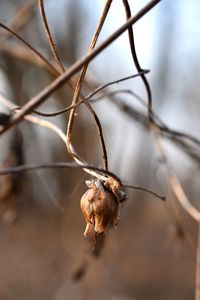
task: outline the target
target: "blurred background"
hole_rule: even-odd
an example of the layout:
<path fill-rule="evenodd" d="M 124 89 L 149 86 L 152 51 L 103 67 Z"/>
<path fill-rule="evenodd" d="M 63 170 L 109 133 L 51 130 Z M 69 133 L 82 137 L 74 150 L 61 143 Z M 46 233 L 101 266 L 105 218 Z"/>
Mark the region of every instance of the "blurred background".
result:
<path fill-rule="evenodd" d="M 68 299 L 149 300 L 193 299 L 195 286 L 195 258 L 197 226 L 179 206 L 167 182 L 165 167 L 160 160 L 154 137 L 149 128 L 144 126 L 140 120 L 127 112 L 119 105 L 120 100 L 128 105 L 140 115 L 147 116 L 146 108 L 129 93 L 117 94 L 117 99 L 106 96 L 93 104 L 103 127 L 108 154 L 109 168 L 125 182 L 149 188 L 167 197 L 167 201 L 163 202 L 142 191 L 127 190 L 128 199 L 123 205 L 118 229 L 109 231 L 103 251 L 98 259 L 91 258 L 86 262 L 92 245 L 83 236 L 85 223 L 79 208 L 80 198 L 86 190 L 85 180 L 89 178 L 83 171 L 70 169 L 64 170 L 41 170 L 0 177 L 0 299 L 7 300 L 17 299 L 58 300 Z M 134 26 L 136 49 L 142 68 L 151 70 L 147 76 L 152 89 L 153 99 L 153 109 L 168 127 L 199 137 L 199 88 L 200 34 L 199 17 L 200 3 L 194 0 L 188 1 L 166 1 L 160 3 Z M 68 67 L 85 54 L 106 1 L 66 0 L 44 0 L 48 22 L 59 54 L 64 66 Z M 38 57 L 14 37 L 1 28 L 0 33 L 0 92 L 20 107 L 50 83 L 55 77 Z M 21 125 L 0 137 L 0 147 L 1 168 L 18 164 L 45 163 L 60 161 L 71 161 L 64 144 L 53 132 L 24 121 Z M 10 27 L 53 63 L 53 59 L 39 12 L 37 1 L 11 0 L 0 0 L 0 22 Z M 94 88 L 111 81 L 137 73 L 132 61 L 127 32 L 91 62 L 82 92 L 85 96 Z M 89 163 L 102 167 L 102 153 L 94 121 L 92 117 L 85 107 L 81 106 L 78 110 L 72 134 L 74 144 L 78 153 Z M 167 156 L 191 202 L 198 208 L 199 194 L 199 165 L 171 141 L 163 140 Z M 98 42 L 102 41 L 126 21 L 122 0 L 114 0 Z M 38 109 L 44 112 L 53 112 L 71 104 L 73 92 L 65 85 Z M 140 77 L 109 87 L 106 91 L 115 91 L 121 89 L 128 89 L 138 94 L 146 101 L 146 93 Z M 49 119 L 64 131 L 66 130 L 68 113 Z M 129 1 L 133 15 L 149 1 Z M 73 276 L 83 267 L 85 272 L 79 280 Z M 0 112 L 10 112 L 0 101 Z"/>

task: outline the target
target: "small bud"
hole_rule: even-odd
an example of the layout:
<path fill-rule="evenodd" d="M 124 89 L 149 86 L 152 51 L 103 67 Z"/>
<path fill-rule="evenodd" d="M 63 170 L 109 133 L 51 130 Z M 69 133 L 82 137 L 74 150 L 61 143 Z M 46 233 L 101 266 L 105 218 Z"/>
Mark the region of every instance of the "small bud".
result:
<path fill-rule="evenodd" d="M 118 200 L 114 194 L 110 190 L 104 189 L 103 184 L 98 180 L 94 180 L 90 181 L 85 182 L 89 188 L 86 193 L 82 196 L 80 204 L 81 209 L 86 221 L 86 228 L 84 234 L 86 236 L 90 235 L 93 230 L 98 233 L 106 232 L 107 229 L 111 226 L 116 226 L 119 214 L 119 208 L 120 204 Z"/>

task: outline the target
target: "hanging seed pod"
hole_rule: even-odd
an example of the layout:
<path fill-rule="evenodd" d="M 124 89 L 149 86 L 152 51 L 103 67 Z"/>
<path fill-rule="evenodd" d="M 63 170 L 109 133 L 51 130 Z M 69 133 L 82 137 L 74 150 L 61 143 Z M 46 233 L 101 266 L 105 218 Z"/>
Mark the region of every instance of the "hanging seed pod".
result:
<path fill-rule="evenodd" d="M 86 221 L 86 228 L 84 234 L 87 237 L 93 230 L 98 233 L 106 232 L 107 229 L 111 226 L 116 226 L 119 214 L 119 208 L 120 204 L 118 200 L 112 191 L 105 189 L 102 183 L 98 180 L 94 180 L 90 181 L 86 181 L 86 183 L 89 188 L 89 190 L 82 196 L 80 204 L 81 209 Z"/>

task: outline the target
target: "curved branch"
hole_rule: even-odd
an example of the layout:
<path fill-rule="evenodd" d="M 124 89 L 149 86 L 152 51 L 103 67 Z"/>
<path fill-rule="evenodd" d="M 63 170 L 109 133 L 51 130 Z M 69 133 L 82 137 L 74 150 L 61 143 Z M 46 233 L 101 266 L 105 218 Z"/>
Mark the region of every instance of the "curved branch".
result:
<path fill-rule="evenodd" d="M 39 8 L 40 10 L 40 14 L 42 18 L 46 32 L 46 33 L 51 50 L 58 65 L 60 69 L 60 70 L 62 74 L 65 70 L 65 69 L 62 63 L 58 54 L 52 37 L 51 34 L 48 23 L 45 12 L 43 0 L 38 0 Z"/>
<path fill-rule="evenodd" d="M 146 188 L 139 186 L 132 185 L 128 185 L 124 183 L 123 182 L 123 187 L 128 188 L 140 190 L 151 194 L 156 197 L 163 201 L 167 200 L 166 199 L 166 197 L 164 196 L 162 196 L 155 192 L 147 188 Z"/>
<path fill-rule="evenodd" d="M 130 47 L 134 63 L 138 72 L 138 73 L 144 71 L 141 67 L 138 59 L 135 47 L 134 35 L 132 27 L 130 27 L 128 28 L 128 32 Z M 150 86 L 145 74 L 141 74 L 141 78 L 143 82 L 146 89 L 148 100 L 148 113 L 150 119 L 151 117 L 152 99 L 152 95 Z M 125 9 L 127 19 L 128 21 L 130 17 L 131 19 L 131 12 L 128 0 L 123 0 L 123 2 Z"/>
<path fill-rule="evenodd" d="M 94 48 L 95 46 L 105 21 L 111 5 L 112 1 L 113 0 L 107 0 L 103 11 L 96 29 L 92 39 L 88 50 L 88 54 L 90 54 Z M 83 100 L 86 105 L 93 115 L 98 125 L 99 129 L 99 134 L 101 138 L 103 154 L 104 164 L 105 169 L 108 170 L 108 163 L 106 147 L 105 142 L 103 136 L 103 132 L 101 126 L 101 124 L 96 114 L 89 103 L 87 101 Z M 69 119 L 67 127 L 66 140 L 66 144 L 68 151 L 72 156 L 73 157 L 74 156 L 73 149 L 71 146 L 71 134 L 75 118 L 75 114 L 76 108 L 73 108 L 70 112 Z M 72 106 L 73 105 L 77 104 L 81 90 L 82 86 L 87 70 L 89 62 L 86 62 L 83 67 L 79 78 L 77 82 L 76 88 L 74 94 L 72 102 Z"/>

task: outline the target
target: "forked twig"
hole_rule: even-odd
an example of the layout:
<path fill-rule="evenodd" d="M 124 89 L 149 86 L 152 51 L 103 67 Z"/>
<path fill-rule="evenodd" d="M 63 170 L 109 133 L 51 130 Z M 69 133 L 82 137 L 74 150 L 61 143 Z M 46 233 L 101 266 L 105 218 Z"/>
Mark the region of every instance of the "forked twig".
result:
<path fill-rule="evenodd" d="M 0 134 L 2 134 L 12 127 L 16 124 L 22 121 L 24 116 L 32 111 L 42 103 L 56 90 L 61 87 L 64 83 L 81 69 L 84 65 L 92 60 L 101 52 L 121 35 L 131 26 L 134 24 L 153 8 L 157 4 L 162 0 L 152 0 L 142 9 L 134 16 L 132 17 L 123 25 L 110 36 L 103 42 L 92 51 L 88 54 L 83 57 L 74 64 L 66 71 L 50 84 L 34 97 L 30 100 L 24 105 L 19 113 L 15 115 L 15 116 L 9 124 L 0 130 Z"/>
<path fill-rule="evenodd" d="M 74 98 L 78 98 L 77 99 L 76 103 L 80 97 L 93 116 L 97 126 L 99 138 L 100 138 L 100 142 L 102 147 L 103 154 L 103 158 L 105 163 L 105 168 L 107 164 L 107 155 L 105 143 L 103 135 L 103 132 L 101 124 L 99 119 L 96 113 L 91 106 L 84 98 L 81 94 L 81 88 L 82 84 L 81 85 L 79 81 L 80 77 L 79 79 L 74 92 L 74 97 L 72 101 L 72 106 L 73 104 Z M 65 73 L 65 69 L 60 59 L 51 35 L 46 16 L 44 7 L 43 0 L 38 0 L 41 16 L 43 21 L 47 36 L 49 44 L 55 59 L 61 71 L 61 73 Z M 102 20 L 105 19 L 109 10 L 112 0 L 108 0 L 103 11 L 102 16 Z M 76 153 L 71 152 L 72 149 L 74 149 L 69 140 L 66 144 L 68 151 L 74 158 L 78 162 Z M 83 81 L 84 77 L 82 73 L 82 79 L 82 83 Z M 77 87 L 79 84 L 79 91 Z M 70 116 L 69 118 L 69 125 L 70 123 Z M 72 108 L 72 110 L 74 109 L 76 108 Z"/>

